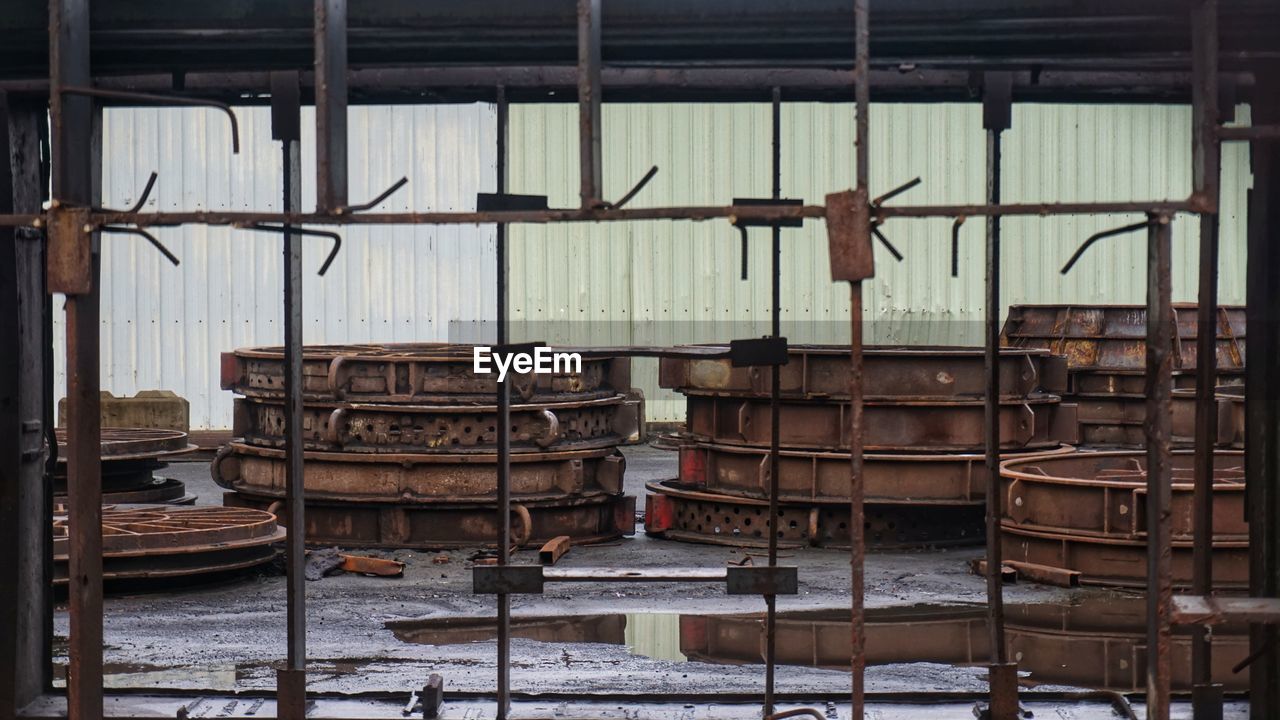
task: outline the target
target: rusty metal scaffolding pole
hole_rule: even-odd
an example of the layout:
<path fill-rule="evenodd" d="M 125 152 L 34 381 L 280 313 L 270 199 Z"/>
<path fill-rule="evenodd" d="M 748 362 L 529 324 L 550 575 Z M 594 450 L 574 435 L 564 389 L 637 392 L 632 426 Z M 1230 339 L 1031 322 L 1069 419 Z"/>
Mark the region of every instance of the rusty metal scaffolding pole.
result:
<path fill-rule="evenodd" d="M 341 210 L 348 202 L 348 127 L 347 0 L 315 0 L 314 11 L 316 138 L 317 208 L 323 211 Z"/>
<path fill-rule="evenodd" d="M 580 191 L 581 207 L 586 209 L 601 205 L 602 184 L 601 129 L 602 118 L 601 45 L 601 0 L 577 0 L 578 36 L 578 60 L 577 73 L 579 116 Z"/>
<path fill-rule="evenodd" d="M 497 472 L 498 516 L 497 562 L 500 567 L 508 564 L 511 535 L 510 392 L 506 380 L 497 382 L 497 406 L 498 422 L 497 445 Z M 511 614 L 510 593 L 497 593 L 497 686 L 498 719 L 503 720 L 510 711 L 510 664 Z M 508 306 L 507 228 L 505 224 L 498 223 L 495 230 L 496 278 L 496 344 L 500 347 L 509 343 Z M 504 87 L 498 86 L 496 94 L 496 194 L 501 195 L 507 192 L 507 168 L 509 117 L 509 108 Z"/>
<path fill-rule="evenodd" d="M 94 720 L 103 714 L 103 616 L 100 448 L 100 275 L 99 234 L 87 232 L 77 221 L 61 224 L 61 228 L 49 238 L 49 291 L 66 293 L 67 391 L 67 476 L 69 512 L 69 664 L 67 676 L 68 716 L 73 720 Z M 100 156 L 98 113 L 91 98 L 64 94 L 63 87 L 90 83 L 89 0 L 49 0 L 50 81 L 50 117 L 53 153 L 51 207 L 90 207 L 98 204 Z"/>
<path fill-rule="evenodd" d="M 1201 597 L 1212 594 L 1214 511 L 1213 491 L 1214 453 L 1217 433 L 1216 366 L 1219 244 L 1220 144 L 1216 129 L 1223 117 L 1219 107 L 1217 74 L 1218 36 L 1217 0 L 1200 0 L 1192 9 L 1193 192 L 1209 201 L 1214 211 L 1200 213 L 1199 274 L 1197 325 L 1195 409 L 1193 592 Z M 1196 720 L 1221 720 L 1223 711 L 1222 686 L 1214 684 L 1212 674 L 1212 635 L 1207 627 L 1198 624 L 1192 630 L 1192 657 L 1193 713 Z"/>
<path fill-rule="evenodd" d="M 305 715 L 306 654 L 305 567 L 305 529 L 302 373 L 303 355 L 302 284 L 302 237 L 286 225 L 283 240 L 283 265 L 285 440 L 285 513 L 289 519 L 286 546 L 286 601 L 287 657 L 285 666 L 277 671 L 277 714 L 283 720 L 301 720 Z M 281 142 L 282 207 L 288 212 L 301 206 L 300 107 L 298 74 L 294 72 L 272 73 L 272 136 Z"/>
<path fill-rule="evenodd" d="M 1173 347 L 1175 341 L 1171 299 L 1171 246 L 1172 220 L 1168 215 L 1156 214 L 1151 217 L 1148 239 L 1147 283 L 1146 394 L 1147 495 L 1146 502 L 1147 560 L 1147 719 L 1168 720 L 1171 684 L 1170 649 L 1171 642 L 1172 552 L 1170 529 L 1170 510 L 1172 486 L 1171 463 L 1171 410 Z"/>
<path fill-rule="evenodd" d="M 851 720 L 862 720 L 864 715 L 865 631 L 864 589 L 865 537 L 863 495 L 863 305 L 861 280 L 853 280 L 850 286 L 850 360 L 850 494 L 851 634 Z M 865 205 L 869 196 L 869 114 L 870 110 L 869 39 L 869 0 L 854 0 L 855 66 L 855 198 Z"/>
<path fill-rule="evenodd" d="M 778 558 L 779 473 L 781 365 L 775 364 L 771 367 L 769 475 L 769 529 L 768 560 L 770 567 L 776 566 Z M 766 593 L 764 597 L 766 604 L 765 653 L 766 667 L 764 713 L 766 717 L 774 714 L 776 649 L 776 595 Z M 781 226 L 774 224 L 771 229 L 771 336 L 776 339 L 781 337 Z M 771 196 L 775 201 L 781 199 L 781 88 L 775 87 L 772 91 L 771 118 L 771 153 L 772 179 Z"/>
<path fill-rule="evenodd" d="M 1017 679 L 1016 663 L 1009 663 L 1005 640 L 1001 540 L 1002 493 L 999 469 L 1001 440 L 1000 331 L 1002 308 L 1000 297 L 1001 250 L 1000 215 L 987 216 L 986 239 L 984 366 L 985 373 L 984 424 L 985 461 L 988 477 L 986 490 L 987 598 L 991 653 L 989 675 L 989 715 L 994 720 L 1015 720 L 1018 712 Z M 983 122 L 987 138 L 986 173 L 987 177 L 986 202 L 998 206 L 1001 199 L 1001 152 L 1002 132 L 1011 126 L 1012 74 L 1005 72 L 988 72 L 983 77 Z"/>

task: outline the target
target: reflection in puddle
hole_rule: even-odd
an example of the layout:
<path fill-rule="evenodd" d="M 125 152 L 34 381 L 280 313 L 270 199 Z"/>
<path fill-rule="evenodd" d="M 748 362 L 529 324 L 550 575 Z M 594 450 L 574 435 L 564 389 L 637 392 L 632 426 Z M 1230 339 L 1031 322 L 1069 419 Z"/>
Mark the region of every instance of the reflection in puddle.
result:
<path fill-rule="evenodd" d="M 1145 686 L 1145 600 L 1139 597 L 1110 596 L 1085 598 L 1074 604 L 1006 605 L 1006 641 L 1028 683 L 1064 685 L 1123 691 L 1141 691 Z M 663 613 L 636 613 L 512 618 L 512 637 L 554 644 L 597 643 L 626 646 L 632 654 L 663 660 L 729 664 L 759 664 L 763 657 L 763 614 L 709 615 Z M 987 663 L 989 642 L 983 606 L 920 606 L 868 609 L 866 631 L 867 665 L 934 662 L 961 666 Z M 851 652 L 851 632 L 847 609 L 778 613 L 777 655 L 780 664 L 837 669 L 847 668 Z M 443 645 L 493 641 L 497 635 L 494 618 L 443 618 L 386 623 L 398 639 L 412 643 Z M 1247 627 L 1226 625 L 1214 628 L 1213 678 L 1228 690 L 1247 689 L 1247 672 L 1232 673 L 1231 668 L 1248 655 Z M 1190 635 L 1176 634 L 1171 647 L 1174 689 L 1190 689 Z"/>

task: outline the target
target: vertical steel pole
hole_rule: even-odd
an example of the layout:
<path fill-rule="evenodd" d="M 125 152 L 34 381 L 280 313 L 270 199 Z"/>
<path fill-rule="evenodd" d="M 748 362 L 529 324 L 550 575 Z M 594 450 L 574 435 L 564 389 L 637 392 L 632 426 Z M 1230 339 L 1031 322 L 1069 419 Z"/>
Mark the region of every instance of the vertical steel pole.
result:
<path fill-rule="evenodd" d="M 1192 10 L 1193 86 L 1193 190 L 1212 204 L 1213 211 L 1200 213 L 1199 276 L 1197 324 L 1195 416 L 1193 590 L 1197 595 L 1207 596 L 1212 592 L 1213 482 L 1214 454 L 1217 432 L 1216 392 L 1216 350 L 1218 303 L 1219 223 L 1217 208 L 1219 202 L 1220 146 L 1216 132 L 1221 116 L 1218 104 L 1217 59 L 1218 49 L 1217 0 L 1199 0 Z M 1206 626 L 1196 625 L 1192 630 L 1193 714 L 1197 720 L 1220 720 L 1223 712 L 1221 685 L 1214 685 L 1211 671 L 1212 653 L 1211 636 Z"/>
<path fill-rule="evenodd" d="M 288 518 L 288 534 L 286 542 L 287 584 L 286 588 L 287 666 L 277 673 L 278 714 L 282 719 L 301 720 L 305 715 L 306 652 L 305 567 L 305 508 L 303 448 L 302 358 L 303 352 L 302 279 L 302 236 L 289 232 L 287 225 L 283 246 L 283 285 L 285 372 L 284 383 L 285 405 L 285 512 Z M 272 73 L 272 107 L 273 137 L 281 141 L 282 175 L 282 208 L 285 213 L 301 210 L 300 114 L 297 72 Z"/>
<path fill-rule="evenodd" d="M 1172 549 L 1170 541 L 1171 466 L 1171 423 L 1172 351 L 1175 340 L 1171 301 L 1171 217 L 1162 214 L 1152 216 L 1149 232 L 1147 273 L 1147 361 L 1145 382 L 1146 406 L 1147 482 L 1146 519 L 1148 548 L 1147 583 L 1147 719 L 1152 720 L 1169 720 L 1172 583 Z"/>
<path fill-rule="evenodd" d="M 1245 460 L 1250 549 L 1250 596 L 1272 598 L 1280 596 L 1280 437 L 1276 436 L 1280 421 L 1280 330 L 1280 282 L 1275 271 L 1280 259 L 1280 157 L 1280 139 L 1255 139 L 1251 144 L 1253 187 L 1249 197 L 1247 268 L 1247 320 L 1251 357 L 1246 367 L 1247 388 Z M 1258 658 L 1250 667 L 1250 718 L 1269 719 L 1280 713 L 1280 630 L 1276 625 L 1255 624 L 1250 629 L 1250 652 Z M 1256 125 L 1280 123 L 1280 64 L 1273 61 L 1255 66 L 1255 86 L 1252 105 L 1252 122 Z"/>
<path fill-rule="evenodd" d="M 100 269 L 99 236 L 95 233 L 84 241 L 91 243 L 88 292 L 66 296 L 67 381 L 67 474 L 69 513 L 69 573 L 68 606 L 70 618 L 69 663 L 67 675 L 68 714 L 71 720 L 94 720 L 102 716 L 103 629 L 100 446 Z M 100 170 L 100 142 L 95 143 L 95 108 L 90 98 L 63 96 L 63 86 L 91 85 L 89 51 L 90 16 L 88 0 L 50 0 L 50 118 L 52 129 L 52 205 L 89 206 L 97 204 L 95 170 Z"/>
<path fill-rule="evenodd" d="M 865 562 L 863 488 L 863 315 L 862 282 L 851 282 L 850 297 L 851 350 L 850 395 L 850 441 L 851 469 L 850 497 L 851 627 L 851 720 L 862 720 L 864 713 L 865 631 L 864 624 L 864 566 Z M 870 94 L 869 59 L 869 0 L 854 0 L 855 48 L 855 101 L 856 111 L 855 140 L 856 190 L 861 198 L 869 197 L 869 116 Z"/>
<path fill-rule="evenodd" d="M 316 135 L 317 207 L 318 211 L 332 211 L 348 205 L 348 158 L 347 117 L 348 95 L 347 72 L 347 0 L 314 0 L 315 86 L 316 118 L 317 128 Z"/>
<path fill-rule="evenodd" d="M 601 0 L 577 0 L 578 33 L 578 64 L 577 71 L 579 114 L 580 182 L 581 207 L 588 208 L 601 204 L 602 182 L 601 134 L 602 130 L 601 85 Z"/>
<path fill-rule="evenodd" d="M 769 532 L 768 559 L 770 567 L 776 566 L 778 557 L 779 475 L 780 415 L 780 365 L 773 365 L 771 369 L 771 391 L 770 398 L 771 432 L 769 460 L 769 522 L 767 526 Z M 776 595 L 766 593 L 764 597 L 766 606 L 765 649 L 766 669 L 764 715 L 768 716 L 774 713 L 776 649 Z M 781 226 L 774 224 L 772 228 L 771 259 L 771 336 L 780 338 L 781 288 L 780 268 L 781 256 Z M 781 88 L 775 87 L 772 92 L 771 121 L 772 131 L 771 144 L 772 182 L 771 197 L 776 200 L 781 198 Z"/>
<path fill-rule="evenodd" d="M 510 451 L 510 395 L 508 382 L 500 381 L 497 385 L 498 425 L 497 444 L 497 482 L 499 525 L 497 562 L 500 566 L 508 563 L 511 538 Z M 510 595 L 500 592 L 497 596 L 498 632 L 497 645 L 498 720 L 506 718 L 510 710 Z M 510 342 L 507 315 L 508 305 L 506 225 L 499 222 L 496 227 L 496 321 L 497 346 L 502 347 Z M 509 121 L 509 109 L 504 86 L 498 86 L 496 96 L 497 130 L 496 193 L 501 194 L 507 193 L 507 165 Z"/>
<path fill-rule="evenodd" d="M 53 555 L 46 552 L 49 512 L 46 503 L 52 492 L 45 474 L 43 399 L 45 386 L 53 380 L 44 374 L 45 331 L 44 326 L 44 237 L 32 228 L 0 228 L 0 343 L 9 350 L 0 356 L 0 435 L 0 546 L 10 549 L 0 555 L 0 599 L 0 717 L 14 717 L 45 690 L 45 675 L 52 662 L 44 617 L 53 595 L 46 572 Z M 38 128 L 46 124 L 47 110 L 43 102 L 15 99 L 0 91 L 0 212 L 39 212 L 46 186 L 41 180 Z"/>
<path fill-rule="evenodd" d="M 985 322 L 984 351 L 985 389 L 984 416 L 985 464 L 988 477 L 986 492 L 987 593 L 991 656 L 989 675 L 989 712 L 993 720 L 1014 720 L 1018 713 L 1016 664 L 1009 663 L 1004 630 L 1001 527 L 1002 497 L 999 469 L 1001 444 L 1000 417 L 1001 388 L 999 371 L 1000 327 L 1003 307 L 1000 298 L 1001 249 L 1000 216 L 992 214 L 986 220 Z M 986 192 L 987 202 L 994 205 L 1001 202 L 1001 152 L 1002 132 L 1011 126 L 1012 74 L 993 72 L 984 74 L 983 100 L 984 126 L 987 132 Z"/>

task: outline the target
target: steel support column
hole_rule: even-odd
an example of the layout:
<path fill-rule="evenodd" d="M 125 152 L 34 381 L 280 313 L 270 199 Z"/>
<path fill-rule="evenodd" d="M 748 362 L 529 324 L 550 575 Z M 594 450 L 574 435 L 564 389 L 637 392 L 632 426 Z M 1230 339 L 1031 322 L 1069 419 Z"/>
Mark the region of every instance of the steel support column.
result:
<path fill-rule="evenodd" d="M 776 566 L 778 558 L 779 472 L 781 366 L 776 364 L 771 367 L 771 386 L 770 403 L 771 431 L 769 455 L 769 521 L 768 562 L 771 567 Z M 769 594 L 764 596 L 766 604 L 765 653 L 766 667 L 764 716 L 774 714 L 776 650 L 776 595 Z M 781 312 L 781 226 L 776 224 L 771 227 L 771 337 L 781 338 L 780 316 Z M 781 88 L 774 88 L 772 92 L 771 119 L 771 196 L 775 201 L 781 199 Z"/>
<path fill-rule="evenodd" d="M 989 673 L 989 714 L 992 720 L 1016 720 L 1018 709 L 1016 664 L 1009 664 L 1004 632 L 1001 520 L 1003 495 L 999 470 L 1001 441 L 1000 372 L 1000 332 L 1003 309 L 1000 297 L 1000 215 L 989 215 L 986 224 L 985 323 L 985 460 L 988 476 L 986 492 L 986 518 L 988 623 L 991 643 L 991 667 Z M 999 205 L 1001 197 L 1001 133 L 1011 126 L 1012 74 L 992 72 L 983 76 L 983 123 L 987 138 L 986 203 Z"/>
<path fill-rule="evenodd" d="M 578 0 L 577 6 L 578 28 L 578 65 L 577 70 L 579 117 L 580 183 L 581 206 L 585 209 L 601 205 L 603 175 L 602 171 L 601 128 L 602 123 L 601 40 L 601 0 Z"/>
<path fill-rule="evenodd" d="M 283 242 L 283 261 L 285 440 L 285 513 L 288 518 L 288 533 L 286 547 L 287 586 L 287 665 L 277 675 L 278 714 L 282 720 L 302 720 L 305 716 L 306 692 L 305 522 L 302 376 L 303 340 L 302 235 L 290 232 L 286 224 Z M 281 141 L 282 205 L 286 212 L 299 208 L 301 204 L 300 110 L 298 76 L 296 72 L 272 73 L 272 138 Z"/>
<path fill-rule="evenodd" d="M 102 715 L 102 656 L 103 650 L 101 525 L 100 430 L 100 385 L 99 366 L 100 334 L 99 234 L 83 233 L 69 238 L 63 246 L 75 250 L 59 260 L 87 277 L 86 285 L 67 295 L 66 309 L 67 375 L 67 476 L 69 512 L 69 577 L 68 606 L 70 618 L 69 657 L 67 689 L 70 720 L 94 720 Z M 95 122 L 96 110 L 90 98 L 62 94 L 65 86 L 90 84 L 89 35 L 89 0 L 49 0 L 50 75 L 50 119 L 52 131 L 52 204 L 60 208 L 96 206 L 101 147 L 94 137 L 101 127 Z"/>
<path fill-rule="evenodd" d="M 1219 107 L 1217 72 L 1218 39 L 1217 0 L 1199 0 L 1192 10 L 1193 46 L 1192 98 L 1193 114 L 1193 192 L 1203 196 L 1214 211 L 1200 213 L 1199 276 L 1197 323 L 1195 423 L 1193 590 L 1196 595 L 1207 596 L 1212 593 L 1214 512 L 1213 493 L 1214 451 L 1217 438 L 1216 369 L 1218 297 L 1220 144 L 1216 130 L 1222 119 Z M 1209 628 L 1197 624 L 1192 631 L 1192 661 L 1193 707 L 1196 720 L 1222 720 L 1222 686 L 1214 684 L 1211 672 L 1212 649 Z"/>
<path fill-rule="evenodd" d="M 507 382 L 501 380 L 497 383 L 498 425 L 498 466 L 497 470 L 498 520 L 497 562 L 500 566 L 508 564 L 511 541 L 510 388 Z M 498 631 L 497 636 L 497 682 L 498 720 L 505 720 L 510 710 L 510 642 L 511 638 L 510 593 L 498 593 L 497 598 Z M 499 222 L 496 227 L 496 340 L 499 347 L 509 343 L 508 310 L 507 226 Z M 509 122 L 509 108 L 504 87 L 497 88 L 496 119 L 496 193 L 500 195 L 507 192 L 507 165 Z"/>
<path fill-rule="evenodd" d="M 851 630 L 851 720 L 862 720 L 864 715 L 865 635 L 864 575 L 865 551 L 863 452 L 863 311 L 862 282 L 858 280 L 850 283 L 851 362 L 850 383 L 850 446 L 851 468 L 850 496 Z M 855 66 L 855 196 L 863 203 L 869 198 L 869 129 L 870 91 L 869 0 L 854 0 Z"/>
<path fill-rule="evenodd" d="M 1248 211 L 1247 290 L 1247 319 L 1250 335 L 1251 358 L 1246 368 L 1246 469 L 1251 557 L 1250 594 L 1256 597 L 1280 598 L 1280 392 L 1280 279 L 1275 271 L 1280 264 L 1280 156 L 1280 138 L 1254 140 L 1251 149 L 1253 182 Z M 1251 655 L 1257 659 L 1250 665 L 1250 693 L 1251 717 L 1259 720 L 1276 717 L 1280 710 L 1280 633 L 1275 625 L 1256 625 L 1251 628 Z M 1256 72 L 1258 91 L 1252 105 L 1252 122 L 1256 125 L 1280 123 L 1280 64 L 1261 65 Z"/>
<path fill-rule="evenodd" d="M 47 521 L 51 490 L 44 473 L 44 307 L 43 234 L 27 228 L 0 229 L 0 343 L 9 350 L 0 356 L 0 428 L 0 539 L 0 546 L 10 549 L 0 556 L 0 587 L 10 588 L 0 596 L 0 716 L 11 717 L 43 691 L 51 663 L 45 615 L 52 598 L 46 560 Z M 38 127 L 45 123 L 46 111 L 43 103 L 15 101 L 0 92 L 0 211 L 38 211 L 43 198 Z"/>
<path fill-rule="evenodd" d="M 1147 719 L 1152 720 L 1168 720 L 1171 683 L 1170 665 L 1172 581 L 1172 550 L 1169 524 L 1172 485 L 1171 464 L 1171 432 L 1172 354 L 1175 330 L 1171 302 L 1171 218 L 1166 215 L 1152 215 L 1149 230 L 1147 276 L 1147 324 L 1146 407 L 1147 483 L 1146 514 L 1147 544 Z"/>
<path fill-rule="evenodd" d="M 348 205 L 348 125 L 347 0 L 315 0 L 314 13 L 316 136 L 317 208 L 321 211 L 335 211 Z"/>

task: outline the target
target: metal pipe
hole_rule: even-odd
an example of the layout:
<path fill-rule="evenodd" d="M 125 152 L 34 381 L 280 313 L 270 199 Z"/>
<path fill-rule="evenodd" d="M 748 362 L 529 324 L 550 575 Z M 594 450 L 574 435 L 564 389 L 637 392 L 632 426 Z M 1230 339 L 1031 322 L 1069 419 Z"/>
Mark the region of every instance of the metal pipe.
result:
<path fill-rule="evenodd" d="M 578 62 L 577 71 L 579 118 L 580 186 L 581 208 L 586 209 L 601 206 L 602 187 L 601 126 L 602 121 L 601 82 L 601 0 L 577 0 L 578 38 Z"/>
<path fill-rule="evenodd" d="M 771 366 L 771 383 L 770 406 L 771 428 L 769 456 L 769 529 L 768 560 L 770 567 L 776 566 L 778 557 L 779 473 L 781 365 Z M 766 593 L 764 597 L 766 605 L 765 652 L 766 668 L 764 714 L 767 718 L 774 713 L 776 646 L 776 595 Z M 780 338 L 781 290 L 780 266 L 781 260 L 781 227 L 775 223 L 772 227 L 771 261 L 771 336 Z M 774 88 L 772 94 L 771 121 L 772 130 L 771 147 L 772 186 L 771 199 L 781 199 L 781 88 Z"/>
<path fill-rule="evenodd" d="M 497 383 L 498 426 L 497 443 L 498 466 L 497 470 L 498 528 L 497 565 L 507 565 L 511 539 L 510 437 L 511 425 L 509 386 L 505 380 Z M 510 594 L 500 592 L 497 596 L 497 685 L 498 720 L 504 720 L 510 710 L 510 645 L 511 635 Z M 500 222 L 496 227 L 496 344 L 500 347 L 509 343 L 506 226 Z M 509 121 L 509 110 L 504 86 L 497 87 L 496 125 L 496 193 L 502 194 L 507 191 L 507 165 Z"/>
<path fill-rule="evenodd" d="M 1171 299 L 1171 220 L 1166 214 L 1153 217 L 1149 233 L 1147 275 L 1147 334 L 1146 401 L 1147 486 L 1146 511 L 1147 539 L 1147 719 L 1152 720 L 1168 720 L 1171 683 L 1170 661 L 1172 586 L 1172 548 L 1170 539 L 1171 467 L 1171 415 L 1173 324 Z"/>
<path fill-rule="evenodd" d="M 864 592 L 865 536 L 863 498 L 863 353 L 862 282 L 851 282 L 850 297 L 851 338 L 850 343 L 851 368 L 850 375 L 850 433 L 851 481 L 850 485 L 851 641 L 851 720 L 862 720 L 864 713 L 865 631 Z M 869 0 L 854 0 L 855 68 L 855 188 L 860 197 L 869 197 L 869 125 L 870 93 Z"/>
<path fill-rule="evenodd" d="M 317 201 L 317 208 L 323 212 L 342 208 L 348 204 L 348 144 L 347 106 L 348 102 L 347 31 L 347 0 L 314 0 L 315 89 Z"/>
<path fill-rule="evenodd" d="M 984 348 L 985 392 L 984 396 L 985 460 L 988 476 L 986 491 L 986 528 L 987 572 L 986 583 L 992 664 L 1005 664 L 1008 658 L 1004 635 L 1004 622 L 1001 535 L 1002 496 L 999 470 L 1001 441 L 1000 374 L 999 354 L 1002 307 L 1000 300 L 1000 225 L 998 216 L 989 216 L 986 225 L 985 323 Z M 987 130 L 987 194 L 989 202 L 998 203 L 1000 197 L 1001 129 Z"/>
<path fill-rule="evenodd" d="M 1206 597 L 1212 592 L 1213 560 L 1213 494 L 1214 448 L 1217 437 L 1216 379 L 1216 353 L 1218 302 L 1219 218 L 1215 211 L 1200 214 L 1199 269 L 1199 291 L 1197 317 L 1194 484 L 1193 499 L 1193 592 Z M 1202 0 L 1192 9 L 1193 83 L 1193 188 L 1216 208 L 1219 201 L 1220 147 L 1216 131 L 1221 119 L 1218 103 L 1217 66 L 1218 39 L 1217 0 Z M 1207 627 L 1197 624 L 1192 630 L 1192 662 L 1193 708 L 1197 720 L 1223 716 L 1220 688 L 1213 688 L 1212 667 L 1212 637 Z"/>
<path fill-rule="evenodd" d="M 287 541 L 287 590 L 288 668 L 302 673 L 306 667 L 305 532 L 302 372 L 303 348 L 302 235 L 286 230 L 284 241 L 284 311 L 286 427 L 285 436 L 286 476 L 286 512 L 289 518 L 289 531 Z M 291 209 L 301 205 L 301 161 L 299 140 L 293 139 L 282 142 L 283 181 L 283 203 Z"/>
<path fill-rule="evenodd" d="M 90 213 L 89 220 L 95 224 L 129 224 L 145 227 L 158 227 L 198 224 L 213 226 L 242 225 L 261 223 L 284 223 L 298 225 L 376 225 L 399 224 L 440 225 L 472 225 L 498 223 L 616 222 L 646 220 L 704 220 L 722 218 L 756 221 L 760 224 L 783 220 L 824 218 L 827 210 L 822 205 L 731 206 L 688 206 L 623 209 L 564 209 L 467 212 L 424 212 L 340 214 L 210 211 L 189 211 L 146 213 L 128 213 L 108 211 Z M 995 214 L 1003 216 L 1038 216 L 1136 213 L 1198 213 L 1204 210 L 1203 200 L 1194 196 L 1182 201 L 1153 201 L 1102 203 L 1058 203 L 990 205 L 936 205 L 881 207 L 872 212 L 873 218 L 985 216 Z M 0 214 L 0 226 L 20 226 L 43 227 L 46 223 L 45 214 L 27 213 L 23 214 Z"/>

